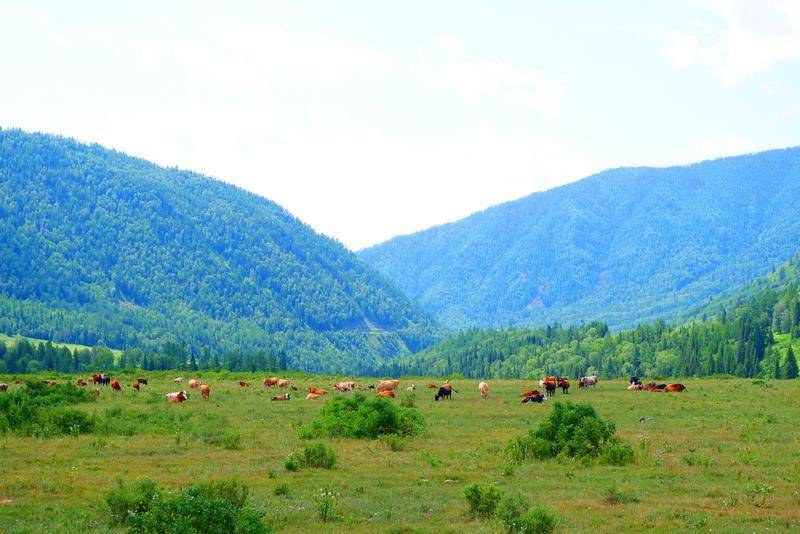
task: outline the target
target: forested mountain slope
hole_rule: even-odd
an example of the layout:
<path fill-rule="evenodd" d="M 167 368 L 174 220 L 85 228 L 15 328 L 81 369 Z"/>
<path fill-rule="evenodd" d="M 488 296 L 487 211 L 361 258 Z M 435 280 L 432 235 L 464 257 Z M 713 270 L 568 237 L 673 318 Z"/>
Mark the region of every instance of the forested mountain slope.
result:
<path fill-rule="evenodd" d="M 359 256 L 391 279 L 447 326 L 543 325 L 557 321 L 567 325 L 600 319 L 615 329 L 658 319 L 670 320 L 707 302 L 709 298 L 761 275 L 797 252 L 800 241 L 800 149 L 794 148 L 667 168 L 622 168 L 603 172 L 574 183 L 494 207 L 456 222 L 392 240 L 359 252 Z"/>
<path fill-rule="evenodd" d="M 217 353 L 262 351 L 285 356 L 291 366 L 315 371 L 354 369 L 421 348 L 429 336 L 429 322 L 400 291 L 338 243 L 313 231 L 275 203 L 230 185 L 194 173 L 165 168 L 95 145 L 90 146 L 54 136 L 0 129 L 0 332 L 89 345 L 103 344 L 120 349 L 135 346 L 152 351 L 173 340 L 197 355 L 203 349 Z"/>

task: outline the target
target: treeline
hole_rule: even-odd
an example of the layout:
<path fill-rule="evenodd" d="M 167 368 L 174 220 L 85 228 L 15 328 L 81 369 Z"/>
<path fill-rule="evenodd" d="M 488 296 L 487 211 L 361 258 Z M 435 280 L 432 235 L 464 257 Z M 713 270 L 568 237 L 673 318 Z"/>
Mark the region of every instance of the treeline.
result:
<path fill-rule="evenodd" d="M 224 369 L 234 371 L 278 371 L 287 369 L 287 359 L 285 354 L 278 354 L 259 352 L 244 354 L 237 352 L 218 354 L 205 350 L 196 355 L 189 352 L 184 345 L 174 342 L 169 342 L 158 352 L 146 351 L 136 348 L 117 353 L 105 347 L 81 348 L 71 349 L 48 342 L 35 343 L 24 339 L 8 345 L 0 341 L 0 374 L 19 374 L 52 371 L 65 373 L 96 372 L 108 372 L 126 369 L 157 370 L 219 370 Z"/>
<path fill-rule="evenodd" d="M 741 377 L 798 378 L 798 368 L 791 342 L 800 336 L 800 301 L 797 284 L 791 283 L 781 290 L 766 289 L 746 302 L 739 301 L 713 318 L 679 326 L 670 326 L 661 321 L 612 334 L 606 324 L 596 322 L 576 327 L 551 326 L 535 329 L 472 329 L 455 335 L 417 354 L 377 368 L 373 372 L 379 375 L 442 375 L 461 374 L 468 377 L 531 378 L 547 375 L 580 376 L 595 374 L 605 377 L 648 377 L 730 375 Z"/>

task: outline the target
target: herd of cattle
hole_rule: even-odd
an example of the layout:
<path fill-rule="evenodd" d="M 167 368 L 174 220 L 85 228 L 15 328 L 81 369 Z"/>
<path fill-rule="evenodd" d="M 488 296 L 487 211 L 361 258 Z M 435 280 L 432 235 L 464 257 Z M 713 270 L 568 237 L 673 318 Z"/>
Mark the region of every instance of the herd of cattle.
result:
<path fill-rule="evenodd" d="M 547 376 L 539 381 L 539 386 L 544 392 L 524 386 L 525 391 L 520 394 L 522 403 L 540 403 L 555 395 L 558 388 L 568 395 L 571 384 L 567 377 Z M 358 390 L 374 392 L 376 397 L 395 398 L 401 381 L 396 380 L 382 380 L 376 385 L 362 386 L 353 381 L 344 381 L 332 384 L 333 390 L 343 393 Z M 627 389 L 631 391 L 672 392 L 682 392 L 687 388 L 681 383 L 672 384 L 642 383 L 638 377 L 631 377 Z M 288 401 L 292 399 L 292 391 L 299 391 L 293 380 L 274 377 L 264 379 L 263 384 L 265 388 L 285 388 L 291 391 L 270 397 L 270 401 Z M 110 386 L 113 392 L 121 392 L 123 388 L 119 381 L 111 378 L 105 374 L 97 373 L 85 380 L 81 377 L 77 379 L 75 385 L 79 387 L 86 387 L 90 385 Z M 434 400 L 451 400 L 453 392 L 458 393 L 447 380 L 441 385 L 430 383 L 427 388 L 436 390 Z M 202 399 L 210 400 L 211 387 L 198 379 L 189 379 L 188 384 L 190 389 L 200 391 Z M 165 394 L 168 403 L 182 403 L 188 399 L 188 393 L 185 389 Z M 599 382 L 597 376 L 585 376 L 578 380 L 579 388 L 594 388 Z M 307 388 L 306 400 L 314 400 L 328 394 L 328 390 L 312 387 Z M 487 399 L 489 395 L 489 385 L 485 382 L 479 382 L 478 387 L 481 399 Z M 148 386 L 148 379 L 139 378 L 129 386 L 136 391 L 141 391 L 142 386 Z M 7 392 L 9 386 L 5 383 L 0 383 L 0 392 Z M 237 382 L 240 387 L 250 387 L 250 383 L 241 380 Z M 177 385 L 185 382 L 181 376 L 173 379 Z M 411 392 L 416 391 L 417 386 L 413 384 L 405 388 Z M 57 382 L 45 379 L 44 384 L 52 386 Z M 100 395 L 100 391 L 96 386 L 93 390 L 95 395 Z"/>

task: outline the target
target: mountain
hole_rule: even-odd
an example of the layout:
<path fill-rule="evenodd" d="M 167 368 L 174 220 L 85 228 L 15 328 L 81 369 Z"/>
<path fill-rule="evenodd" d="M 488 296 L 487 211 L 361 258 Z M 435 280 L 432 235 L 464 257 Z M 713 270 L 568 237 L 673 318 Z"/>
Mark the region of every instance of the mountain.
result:
<path fill-rule="evenodd" d="M 800 147 L 666 168 L 622 168 L 602 172 L 577 182 L 493 207 L 450 224 L 394 239 L 359 252 L 359 257 L 387 276 L 442 323 L 451 327 L 524 325 L 575 324 L 599 319 L 616 329 L 659 319 L 670 320 L 720 293 L 763 274 L 798 251 L 800 240 Z"/>
<path fill-rule="evenodd" d="M 180 343 L 192 354 L 259 351 L 283 355 L 292 367 L 315 371 L 353 370 L 420 349 L 430 337 L 431 323 L 404 294 L 339 243 L 317 233 L 273 202 L 220 181 L 187 171 L 166 168 L 96 145 L 87 145 L 55 136 L 0 129 L 0 329 L 2 333 L 122 349 L 134 346 L 154 350 L 168 343 Z"/>

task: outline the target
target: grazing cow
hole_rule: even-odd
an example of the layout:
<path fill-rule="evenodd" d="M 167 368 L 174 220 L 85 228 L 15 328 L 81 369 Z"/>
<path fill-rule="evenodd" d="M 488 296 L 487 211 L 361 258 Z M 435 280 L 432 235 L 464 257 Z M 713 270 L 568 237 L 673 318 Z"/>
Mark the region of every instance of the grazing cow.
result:
<path fill-rule="evenodd" d="M 318 398 L 320 396 L 314 393 L 308 393 L 305 398 L 307 399 L 305 400 L 313 400 Z"/>
<path fill-rule="evenodd" d="M 138 382 L 131 384 L 131 387 L 137 391 L 140 391 L 140 384 Z"/>
<path fill-rule="evenodd" d="M 88 385 L 87 384 L 85 380 L 81 377 L 79 377 L 76 382 L 76 386 L 80 387 L 84 387 Z"/>
<path fill-rule="evenodd" d="M 199 387 L 203 384 L 202 383 L 199 379 L 190 379 L 188 384 L 190 388 L 194 389 Z"/>
<path fill-rule="evenodd" d="M 392 391 L 396 390 L 399 385 L 399 380 L 381 380 L 377 386 L 377 392 L 386 391 Z"/>
<path fill-rule="evenodd" d="M 173 380 L 176 383 L 181 383 L 185 380 L 181 377 L 178 377 Z"/>
<path fill-rule="evenodd" d="M 591 375 L 593 376 L 588 376 L 580 378 L 579 383 L 579 388 L 587 388 L 590 386 L 594 387 L 598 384 L 598 379 L 596 375 Z"/>
<path fill-rule="evenodd" d="M 279 380 L 277 377 L 270 377 L 264 379 L 263 383 L 265 387 L 271 387 L 269 388 L 276 386 Z"/>
<path fill-rule="evenodd" d="M 480 382 L 478 386 L 481 398 L 481 399 L 485 399 L 488 398 L 489 394 L 489 388 L 487 383 L 485 382 Z"/>
<path fill-rule="evenodd" d="M 545 389 L 548 396 L 552 396 L 555 395 L 558 384 L 558 379 L 553 376 L 549 376 L 543 379 L 543 385 Z"/>
<path fill-rule="evenodd" d="M 0 392 L 5 392 L 7 391 L 9 386 L 8 385 L 7 383 L 0 383 Z"/>
<path fill-rule="evenodd" d="M 144 378 L 137 378 L 137 383 L 141 385 L 148 385 L 148 380 Z"/>
<path fill-rule="evenodd" d="M 329 392 L 326 390 L 319 389 L 315 387 L 311 387 L 307 390 L 310 392 L 316 395 L 325 395 Z"/>
<path fill-rule="evenodd" d="M 395 391 L 393 390 L 382 390 L 384 391 L 379 391 L 376 393 L 376 397 L 393 398 L 395 398 Z"/>
<path fill-rule="evenodd" d="M 105 385 L 109 385 L 111 381 L 110 377 L 104 374 L 98 374 L 96 373 L 92 375 L 92 383 L 96 384 Z"/>
<path fill-rule="evenodd" d="M 244 381 L 239 381 L 238 383 L 240 387 L 250 387 L 250 385 L 248 382 Z"/>
<path fill-rule="evenodd" d="M 278 380 L 277 385 L 280 389 L 281 388 L 292 386 L 292 380 L 288 379 L 282 379 Z"/>
<path fill-rule="evenodd" d="M 429 383 L 427 387 L 430 389 L 438 389 L 439 386 L 438 385 L 434 383 Z"/>
<path fill-rule="evenodd" d="M 407 387 L 407 391 L 412 392 L 416 391 L 416 386 L 413 384 Z"/>
<path fill-rule="evenodd" d="M 568 391 L 570 387 L 570 383 L 568 379 L 564 377 L 559 377 L 557 380 L 557 384 L 562 390 L 563 394 L 568 394 Z"/>
<path fill-rule="evenodd" d="M 681 392 L 685 390 L 687 388 L 682 384 L 670 384 L 664 388 L 665 393 L 666 392 Z"/>
<path fill-rule="evenodd" d="M 451 400 L 452 391 L 453 391 L 452 387 L 448 384 L 447 384 L 440 387 L 438 391 L 433 400 L 437 401 L 440 399 L 446 399 Z"/>
<path fill-rule="evenodd" d="M 534 402 L 537 403 L 542 403 L 547 398 L 543 395 L 541 394 L 537 394 L 535 395 L 527 396 L 523 398 L 521 402 L 524 403 Z"/>
<path fill-rule="evenodd" d="M 120 392 L 122 389 L 120 384 L 118 380 L 112 380 L 110 385 L 111 385 L 112 390 L 116 392 Z"/>
<path fill-rule="evenodd" d="M 539 395 L 541 393 L 537 390 L 528 390 L 520 394 L 520 397 L 527 397 Z"/>
<path fill-rule="evenodd" d="M 207 400 L 209 400 L 211 389 L 208 385 L 202 385 L 201 388 L 201 393 L 202 399 Z"/>
<path fill-rule="evenodd" d="M 344 382 L 340 382 L 333 385 L 334 389 L 341 392 L 353 391 L 356 387 L 356 383 L 352 381 L 346 381 Z"/>
<path fill-rule="evenodd" d="M 290 400 L 290 393 L 286 393 L 279 395 L 275 396 L 270 399 L 272 401 L 286 401 Z"/>

